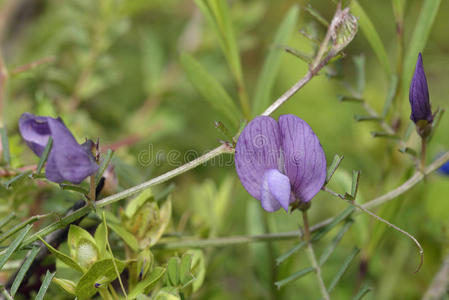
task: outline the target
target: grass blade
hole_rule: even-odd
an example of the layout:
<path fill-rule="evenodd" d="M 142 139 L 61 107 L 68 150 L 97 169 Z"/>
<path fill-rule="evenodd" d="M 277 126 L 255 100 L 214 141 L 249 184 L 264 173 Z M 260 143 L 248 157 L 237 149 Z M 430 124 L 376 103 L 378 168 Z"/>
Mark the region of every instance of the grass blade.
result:
<path fill-rule="evenodd" d="M 350 264 L 354 259 L 356 256 L 360 251 L 360 249 L 356 247 L 345 261 L 342 266 L 337 273 L 330 284 L 328 288 L 328 291 L 331 292 L 335 287 L 348 268 Z"/>
<path fill-rule="evenodd" d="M 5 253 L 1 256 L 0 261 L 0 271 L 4 265 L 10 257 L 20 245 L 24 239 L 26 235 L 30 230 L 32 226 L 28 225 L 23 229 L 7 248 Z"/>
<path fill-rule="evenodd" d="M 350 6 L 352 14 L 359 18 L 359 25 L 361 29 L 368 41 L 371 47 L 375 53 L 378 60 L 384 69 L 387 74 L 391 74 L 391 69 L 388 57 L 385 48 L 379 35 L 370 19 L 358 2 L 357 0 L 352 0 Z"/>
<path fill-rule="evenodd" d="M 253 105 L 253 115 L 256 115 L 260 113 L 268 106 L 272 90 L 281 62 L 281 58 L 283 51 L 279 46 L 285 45 L 293 32 L 299 13 L 299 7 L 296 5 L 291 8 L 279 27 L 278 31 L 275 35 L 271 48 L 264 63 L 263 67 L 256 86 Z"/>
<path fill-rule="evenodd" d="M 4 218 L 0 220 L 0 229 L 7 224 L 13 219 L 16 217 L 15 213 L 13 212 L 9 214 L 9 215 Z"/>
<path fill-rule="evenodd" d="M 40 248 L 38 247 L 34 247 L 33 249 L 29 251 L 25 260 L 15 278 L 11 287 L 11 288 L 10 292 L 12 297 L 14 297 L 25 275 L 35 258 L 39 252 Z"/>
<path fill-rule="evenodd" d="M 51 282 L 51 281 L 55 274 L 55 272 L 51 273 L 47 270 L 47 272 L 45 276 L 41 286 L 39 290 L 37 296 L 36 294 L 35 300 L 43 300 L 46 292 Z"/>
<path fill-rule="evenodd" d="M 422 5 L 419 16 L 414 29 L 409 45 L 407 47 L 408 50 L 405 57 L 404 64 L 402 87 L 403 89 L 403 95 L 408 95 L 408 90 L 419 52 L 422 52 L 427 42 L 429 34 L 438 11 L 441 1 L 442 0 L 425 0 Z"/>
<path fill-rule="evenodd" d="M 208 72 L 195 58 L 187 54 L 181 54 L 181 64 L 189 80 L 195 88 L 201 95 L 216 111 L 220 113 L 230 121 L 234 128 L 238 128 L 240 120 L 240 112 L 229 95 L 219 82 L 212 76 Z"/>

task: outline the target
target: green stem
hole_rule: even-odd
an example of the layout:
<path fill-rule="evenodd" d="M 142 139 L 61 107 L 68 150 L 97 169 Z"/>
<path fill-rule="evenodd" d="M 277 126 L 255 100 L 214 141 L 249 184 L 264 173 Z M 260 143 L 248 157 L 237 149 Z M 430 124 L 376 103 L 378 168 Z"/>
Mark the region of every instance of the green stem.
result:
<path fill-rule="evenodd" d="M 303 212 L 302 210 L 302 215 L 304 227 L 304 238 L 307 244 L 308 256 L 313 268 L 315 269 L 316 276 L 318 280 L 319 285 L 321 294 L 322 296 L 325 300 L 329 300 L 330 298 L 325 285 L 323 279 L 321 275 L 321 269 L 315 255 L 310 237 L 310 232 L 308 219 L 307 212 L 305 209 Z"/>
<path fill-rule="evenodd" d="M 426 148 L 427 142 L 425 137 L 422 137 L 421 140 L 421 148 L 420 165 L 420 170 L 424 171 L 425 170 L 426 162 Z"/>

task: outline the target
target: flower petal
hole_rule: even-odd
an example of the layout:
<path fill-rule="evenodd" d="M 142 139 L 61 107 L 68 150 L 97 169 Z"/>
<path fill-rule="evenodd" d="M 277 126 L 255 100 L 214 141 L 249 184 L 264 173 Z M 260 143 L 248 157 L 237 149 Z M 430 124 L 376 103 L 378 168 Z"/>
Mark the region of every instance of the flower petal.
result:
<path fill-rule="evenodd" d="M 243 130 L 237 142 L 235 150 L 235 164 L 237 173 L 245 189 L 256 199 L 261 200 L 261 192 L 262 182 L 265 172 L 270 169 L 277 169 L 280 155 L 280 136 L 279 127 L 276 121 L 270 117 L 264 116 L 260 116 L 252 120 Z"/>
<path fill-rule="evenodd" d="M 271 169 L 266 171 L 263 177 L 263 180 L 261 194 L 261 203 L 263 208 L 267 211 L 272 212 L 278 210 L 282 206 L 288 212 L 291 189 L 289 178 L 285 175 L 280 172 L 276 169 Z"/>
<path fill-rule="evenodd" d="M 425 120 L 432 124 L 433 118 L 430 105 L 429 98 L 428 86 L 424 69 L 423 65 L 422 56 L 420 52 L 419 54 L 416 65 L 414 74 L 410 86 L 409 95 L 409 99 L 411 107 L 411 120 L 416 123 L 421 120 Z"/>
<path fill-rule="evenodd" d="M 60 183 L 61 183 L 65 180 L 59 171 L 56 164 L 54 151 L 51 151 L 48 157 L 45 170 L 45 174 L 47 179 L 53 182 Z"/>
<path fill-rule="evenodd" d="M 36 116 L 29 113 L 23 113 L 19 120 L 19 130 L 23 138 L 27 144 L 30 148 L 36 155 L 41 156 L 44 150 L 50 136 L 51 132 L 48 124 L 48 120 L 53 118 L 48 117 Z"/>
<path fill-rule="evenodd" d="M 54 140 L 51 152 L 53 166 L 51 163 L 50 167 L 56 167 L 57 171 L 49 170 L 55 174 L 58 173 L 66 180 L 77 185 L 87 177 L 93 174 L 97 171 L 98 167 L 94 160 L 93 156 L 79 145 L 71 133 L 64 124 L 61 119 L 49 119 L 48 123 Z"/>
<path fill-rule="evenodd" d="M 297 199 L 304 202 L 310 201 L 319 191 L 323 186 L 326 176 L 326 160 L 324 152 L 318 138 L 308 124 L 297 116 L 291 115 L 282 115 L 279 119 L 279 126 L 282 138 L 282 147 L 284 155 L 285 170 L 286 174 L 290 180 L 292 186 L 292 190 Z"/>

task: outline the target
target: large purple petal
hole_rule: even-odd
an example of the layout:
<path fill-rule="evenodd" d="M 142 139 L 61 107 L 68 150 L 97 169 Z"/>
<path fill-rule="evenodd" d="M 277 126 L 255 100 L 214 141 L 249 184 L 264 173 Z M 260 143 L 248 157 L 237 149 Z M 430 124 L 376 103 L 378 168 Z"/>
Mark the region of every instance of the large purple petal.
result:
<path fill-rule="evenodd" d="M 19 130 L 23 138 L 27 144 L 30 148 L 36 155 L 41 156 L 44 150 L 50 136 L 51 132 L 48 124 L 48 120 L 53 118 L 49 117 L 35 116 L 29 113 L 23 113 L 19 120 Z"/>
<path fill-rule="evenodd" d="M 291 189 L 289 178 L 285 175 L 280 172 L 276 169 L 271 169 L 266 171 L 263 178 L 261 196 L 261 202 L 262 206 L 266 211 L 273 212 L 277 210 L 281 207 L 288 211 Z"/>
<path fill-rule="evenodd" d="M 318 138 L 307 123 L 298 117 L 293 115 L 282 115 L 279 119 L 279 126 L 282 138 L 282 147 L 284 155 L 285 169 L 286 174 L 290 180 L 293 192 L 297 200 L 304 202 L 310 201 L 319 191 L 323 186 L 326 176 L 326 161 L 324 152 Z M 290 201 L 295 201 L 294 196 Z"/>
<path fill-rule="evenodd" d="M 60 173 L 56 164 L 55 156 L 55 152 L 51 151 L 48 157 L 45 170 L 46 174 L 45 174 L 47 179 L 53 182 L 60 183 L 61 183 L 65 180 L 64 178 Z"/>
<path fill-rule="evenodd" d="M 423 65 L 422 56 L 420 52 L 419 54 L 416 65 L 414 74 L 410 86 L 409 95 L 409 99 L 411 107 L 411 114 L 410 119 L 416 123 L 421 120 L 425 120 L 430 123 L 433 123 L 433 118 L 430 105 L 429 98 L 428 86 L 424 69 Z"/>
<path fill-rule="evenodd" d="M 237 173 L 245 189 L 256 199 L 261 200 L 262 183 L 265 172 L 270 169 L 279 169 L 278 165 L 280 154 L 280 136 L 279 127 L 276 121 L 270 117 L 264 116 L 260 116 L 252 120 L 243 130 L 237 142 L 235 152 L 235 164 Z"/>
<path fill-rule="evenodd" d="M 87 177 L 93 174 L 97 171 L 98 167 L 93 158 L 94 157 L 79 145 L 71 133 L 64 124 L 61 119 L 49 119 L 48 122 L 54 142 L 51 150 L 52 160 L 50 167 L 56 167 L 56 170 L 49 170 L 55 174 L 59 173 L 61 177 L 70 182 L 76 184 L 78 184 Z"/>

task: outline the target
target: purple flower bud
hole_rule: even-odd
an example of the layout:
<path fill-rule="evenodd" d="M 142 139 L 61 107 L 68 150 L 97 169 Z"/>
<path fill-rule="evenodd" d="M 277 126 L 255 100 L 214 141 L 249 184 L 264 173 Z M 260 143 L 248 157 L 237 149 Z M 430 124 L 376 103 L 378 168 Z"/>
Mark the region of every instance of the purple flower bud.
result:
<path fill-rule="evenodd" d="M 41 156 L 44 150 L 50 136 L 52 137 L 53 141 L 52 147 L 48 157 L 46 168 L 46 177 L 51 181 L 58 183 L 68 181 L 75 184 L 79 184 L 87 177 L 93 174 L 99 169 L 91 152 L 86 149 L 86 147 L 79 145 L 76 140 L 60 118 L 55 118 L 40 116 L 35 116 L 29 113 L 23 113 L 19 120 L 19 129 L 22 137 L 30 148 L 37 156 Z"/>
<path fill-rule="evenodd" d="M 246 126 L 238 139 L 235 151 L 235 164 L 237 173 L 243 186 L 252 196 L 260 201 L 262 206 L 266 211 L 273 212 L 282 207 L 287 211 L 289 206 L 293 204 L 295 207 L 306 204 L 317 194 L 324 184 L 326 176 L 326 161 L 324 152 L 317 137 L 308 124 L 297 116 L 291 115 L 282 115 L 277 123 L 273 118 L 265 116 L 257 117 Z"/>
<path fill-rule="evenodd" d="M 424 126 L 433 123 L 433 117 L 429 100 L 429 96 L 428 87 L 423 65 L 422 56 L 419 52 L 418 59 L 416 65 L 414 74 L 410 86 L 409 95 L 409 99 L 411 107 L 411 113 L 410 117 L 413 122 L 419 126 Z"/>

